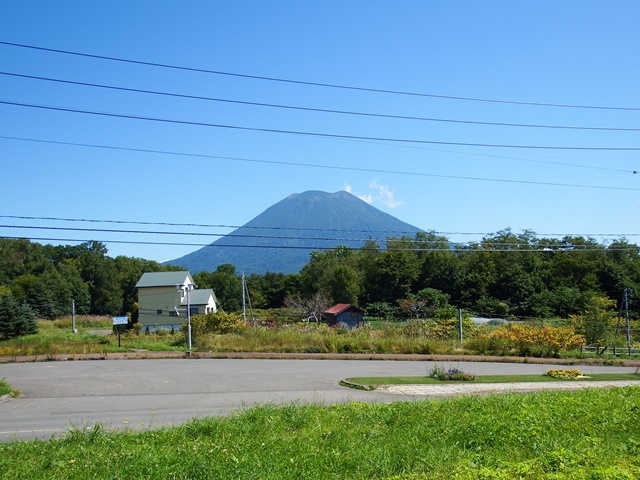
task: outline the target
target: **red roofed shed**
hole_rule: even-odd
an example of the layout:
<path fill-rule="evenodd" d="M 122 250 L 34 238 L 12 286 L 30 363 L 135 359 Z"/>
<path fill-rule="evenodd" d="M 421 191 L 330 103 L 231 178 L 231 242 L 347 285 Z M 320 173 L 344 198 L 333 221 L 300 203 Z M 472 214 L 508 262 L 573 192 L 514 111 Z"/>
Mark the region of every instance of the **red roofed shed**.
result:
<path fill-rule="evenodd" d="M 341 303 L 335 305 L 324 312 L 324 313 L 327 318 L 327 324 L 330 326 L 336 326 L 340 325 L 350 329 L 352 329 L 364 323 L 365 311 L 351 304 L 345 304 Z"/>

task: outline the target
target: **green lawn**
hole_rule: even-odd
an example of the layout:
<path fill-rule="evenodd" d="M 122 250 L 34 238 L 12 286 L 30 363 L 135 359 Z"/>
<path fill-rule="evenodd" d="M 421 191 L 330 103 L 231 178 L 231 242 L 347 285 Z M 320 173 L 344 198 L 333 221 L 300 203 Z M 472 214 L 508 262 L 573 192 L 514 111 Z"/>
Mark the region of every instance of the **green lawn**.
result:
<path fill-rule="evenodd" d="M 375 387 L 381 385 L 429 384 L 440 385 L 444 383 L 505 383 L 528 382 L 557 382 L 594 381 L 635 380 L 640 381 L 640 375 L 633 373 L 616 373 L 614 374 L 604 373 L 602 374 L 592 374 L 587 377 L 568 380 L 563 380 L 540 374 L 508 375 L 498 375 L 476 376 L 474 380 L 470 381 L 442 381 L 426 376 L 379 377 L 353 377 L 345 379 L 349 383 L 371 387 Z"/>
<path fill-rule="evenodd" d="M 575 392 L 545 392 L 533 394 L 507 394 L 428 401 L 385 404 L 352 403 L 334 406 L 261 406 L 241 411 L 231 416 L 195 420 L 179 427 L 137 432 L 129 430 L 113 433 L 106 427 L 71 431 L 62 440 L 0 443 L 0 470 L 4 479 L 98 478 L 147 479 L 321 479 L 492 479 L 640 479 L 640 387 L 609 389 L 592 389 Z"/>

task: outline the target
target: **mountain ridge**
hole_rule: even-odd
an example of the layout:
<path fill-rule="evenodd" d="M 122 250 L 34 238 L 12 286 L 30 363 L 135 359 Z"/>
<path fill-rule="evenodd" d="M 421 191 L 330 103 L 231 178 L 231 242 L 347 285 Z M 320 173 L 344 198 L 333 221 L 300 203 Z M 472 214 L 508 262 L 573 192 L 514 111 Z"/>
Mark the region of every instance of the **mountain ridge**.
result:
<path fill-rule="evenodd" d="M 238 272 L 263 274 L 267 272 L 296 273 L 309 261 L 311 251 L 333 248 L 340 244 L 359 249 L 369 238 L 384 240 L 390 236 L 413 236 L 423 230 L 400 220 L 374 207 L 345 191 L 330 193 L 314 190 L 298 193 L 293 193 L 268 208 L 247 223 L 209 245 L 177 259 L 169 260 L 165 264 L 182 266 L 194 273 L 205 270 L 214 271 L 219 264 L 228 263 L 235 265 Z"/>

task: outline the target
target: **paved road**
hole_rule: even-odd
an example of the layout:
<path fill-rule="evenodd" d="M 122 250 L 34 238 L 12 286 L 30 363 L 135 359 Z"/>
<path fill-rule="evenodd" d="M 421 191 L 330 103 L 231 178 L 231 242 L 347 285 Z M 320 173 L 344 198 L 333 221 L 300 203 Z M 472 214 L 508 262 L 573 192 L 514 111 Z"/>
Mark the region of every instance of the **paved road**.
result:
<path fill-rule="evenodd" d="M 423 375 L 434 367 L 434 362 L 399 361 L 197 359 L 166 359 L 162 360 L 123 360 L 50 362 L 7 364 L 0 365 L 0 378 L 6 377 L 10 384 L 21 391 L 21 398 L 0 400 L 0 442 L 15 439 L 46 438 L 60 434 L 71 427 L 84 428 L 101 421 L 113 429 L 140 428 L 182 423 L 194 417 L 225 414 L 258 404 L 322 403 L 327 404 L 353 401 L 386 402 L 424 398 L 419 395 L 398 396 L 387 392 L 366 392 L 338 386 L 340 379 L 359 376 L 406 376 Z M 566 366 L 494 363 L 438 362 L 445 368 L 454 366 L 478 375 L 491 374 L 543 373 L 550 368 L 567 368 Z M 581 368 L 584 374 L 606 372 L 634 372 L 634 367 L 605 367 L 590 366 Z"/>

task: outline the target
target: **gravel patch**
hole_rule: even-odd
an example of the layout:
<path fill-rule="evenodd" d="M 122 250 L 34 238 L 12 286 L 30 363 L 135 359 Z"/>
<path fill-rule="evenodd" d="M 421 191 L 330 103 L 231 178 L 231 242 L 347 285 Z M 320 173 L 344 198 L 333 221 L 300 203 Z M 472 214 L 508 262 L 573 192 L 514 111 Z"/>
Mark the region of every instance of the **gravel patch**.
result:
<path fill-rule="evenodd" d="M 579 390 L 587 388 L 608 388 L 632 386 L 640 386 L 640 381 L 634 380 L 620 380 L 616 381 L 589 381 L 553 382 L 529 382 L 507 383 L 463 384 L 422 385 L 416 384 L 378 386 L 375 391 L 403 395 L 408 395 L 432 397 L 444 397 L 479 394 L 490 394 L 520 392 L 522 393 L 552 390 Z"/>

